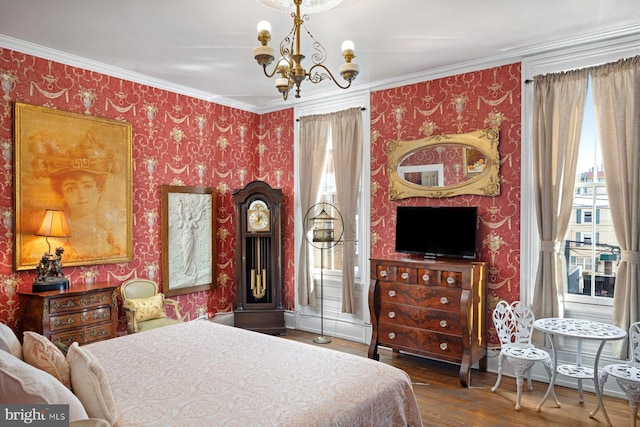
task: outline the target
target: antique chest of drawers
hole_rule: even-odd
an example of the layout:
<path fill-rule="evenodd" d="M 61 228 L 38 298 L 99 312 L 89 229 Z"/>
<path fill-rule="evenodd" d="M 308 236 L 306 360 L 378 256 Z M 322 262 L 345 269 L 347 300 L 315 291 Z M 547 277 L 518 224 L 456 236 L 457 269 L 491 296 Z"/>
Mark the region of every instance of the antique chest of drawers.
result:
<path fill-rule="evenodd" d="M 369 303 L 372 326 L 372 336 L 368 357 L 379 360 L 378 346 L 388 347 L 394 350 L 460 364 L 459 381 L 464 386 L 470 385 L 470 367 L 478 361 L 480 371 L 486 371 L 486 315 L 485 302 L 486 266 L 485 262 L 461 261 L 431 261 L 402 257 L 371 260 L 371 284 L 369 292 Z"/>
<path fill-rule="evenodd" d="M 54 291 L 37 293 L 29 292 L 19 292 L 20 310 L 19 335 L 21 340 L 23 331 L 32 331 L 40 333 L 48 338 L 53 342 L 60 341 L 68 346 L 76 340 L 80 345 L 96 341 L 112 338 L 116 336 L 118 317 L 116 294 L 117 286 L 105 284 L 96 285 L 74 288 L 62 291 Z"/>

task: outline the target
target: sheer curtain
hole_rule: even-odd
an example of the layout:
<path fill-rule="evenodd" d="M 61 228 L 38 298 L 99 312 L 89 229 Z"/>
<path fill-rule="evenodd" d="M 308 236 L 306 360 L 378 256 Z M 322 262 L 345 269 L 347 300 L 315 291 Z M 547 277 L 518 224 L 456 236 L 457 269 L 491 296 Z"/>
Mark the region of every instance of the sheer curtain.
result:
<path fill-rule="evenodd" d="M 300 118 L 300 143 L 299 174 L 300 194 L 298 194 L 303 219 L 309 209 L 318 199 L 320 192 L 320 182 L 323 174 L 328 140 L 331 124 L 331 117 L 327 115 L 313 115 Z M 313 259 L 309 255 L 309 249 L 306 239 L 301 239 L 299 251 L 299 263 L 297 289 L 298 303 L 303 306 L 315 305 L 315 291 L 312 274 L 313 270 Z M 302 224 L 303 232 L 305 236 L 313 224 Z"/>
<path fill-rule="evenodd" d="M 534 76 L 533 154 L 534 158 L 536 210 L 540 241 L 540 254 L 533 294 L 533 308 L 536 318 L 553 317 L 563 317 L 564 282 L 566 281 L 566 267 L 559 250 L 567 230 L 571 213 L 580 138 L 587 90 L 588 70 L 577 70 L 568 72 Z"/>
<path fill-rule="evenodd" d="M 342 284 L 342 313 L 355 313 L 356 309 L 355 294 L 355 279 L 354 266 L 356 231 L 356 215 L 358 207 L 358 200 L 359 188 L 362 165 L 362 145 L 361 131 L 362 113 L 360 108 L 352 108 L 332 115 L 332 139 L 336 186 L 336 204 L 341 213 L 343 221 Z"/>
<path fill-rule="evenodd" d="M 616 272 L 613 314 L 614 324 L 627 331 L 631 323 L 639 320 L 640 300 L 638 289 L 640 282 L 640 56 L 593 68 L 592 74 L 595 114 L 599 136 L 603 148 L 602 153 L 606 176 L 606 185 L 612 219 L 617 240 L 622 250 L 622 256 Z M 621 358 L 626 357 L 625 342 L 613 343 L 614 355 Z"/>

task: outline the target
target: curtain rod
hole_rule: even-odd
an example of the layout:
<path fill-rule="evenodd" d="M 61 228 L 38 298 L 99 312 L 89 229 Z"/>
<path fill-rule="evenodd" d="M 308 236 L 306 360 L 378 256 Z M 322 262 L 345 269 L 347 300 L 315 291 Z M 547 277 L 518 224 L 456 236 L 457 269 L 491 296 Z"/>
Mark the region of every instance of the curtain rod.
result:
<path fill-rule="evenodd" d="M 366 111 L 366 108 L 364 107 L 360 107 L 361 112 L 362 111 Z M 296 122 L 299 122 L 300 119 L 298 118 L 297 117 Z"/>

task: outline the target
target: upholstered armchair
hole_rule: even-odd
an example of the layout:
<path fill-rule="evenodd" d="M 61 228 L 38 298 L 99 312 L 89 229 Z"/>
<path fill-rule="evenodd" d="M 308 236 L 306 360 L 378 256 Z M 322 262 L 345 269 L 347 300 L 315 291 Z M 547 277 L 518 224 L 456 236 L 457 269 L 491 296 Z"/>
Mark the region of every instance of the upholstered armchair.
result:
<path fill-rule="evenodd" d="M 160 293 L 157 284 L 151 280 L 136 278 L 124 282 L 120 288 L 123 303 L 123 307 L 127 321 L 127 329 L 128 333 L 134 333 L 182 322 L 183 320 L 179 310 L 179 302 L 169 298 L 165 298 L 164 294 Z M 175 319 L 167 316 L 165 308 L 167 304 L 172 306 L 176 317 Z"/>

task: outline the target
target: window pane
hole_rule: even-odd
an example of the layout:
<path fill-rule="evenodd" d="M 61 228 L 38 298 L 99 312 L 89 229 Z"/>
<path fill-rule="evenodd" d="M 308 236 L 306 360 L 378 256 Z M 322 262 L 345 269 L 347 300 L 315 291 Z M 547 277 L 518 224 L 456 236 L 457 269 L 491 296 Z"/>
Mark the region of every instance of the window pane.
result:
<path fill-rule="evenodd" d="M 580 144 L 577 172 L 573 202 L 573 213 L 564 247 L 564 252 L 567 262 L 568 284 L 568 293 L 594 298 L 592 302 L 602 297 L 612 298 L 615 285 L 615 268 L 620 259 L 620 249 L 617 243 L 609 210 L 609 202 L 605 183 L 606 175 L 602 159 L 600 143 L 598 139 L 595 124 L 591 89 L 589 88 Z M 593 215 L 594 211 L 596 217 L 594 221 Z"/>

